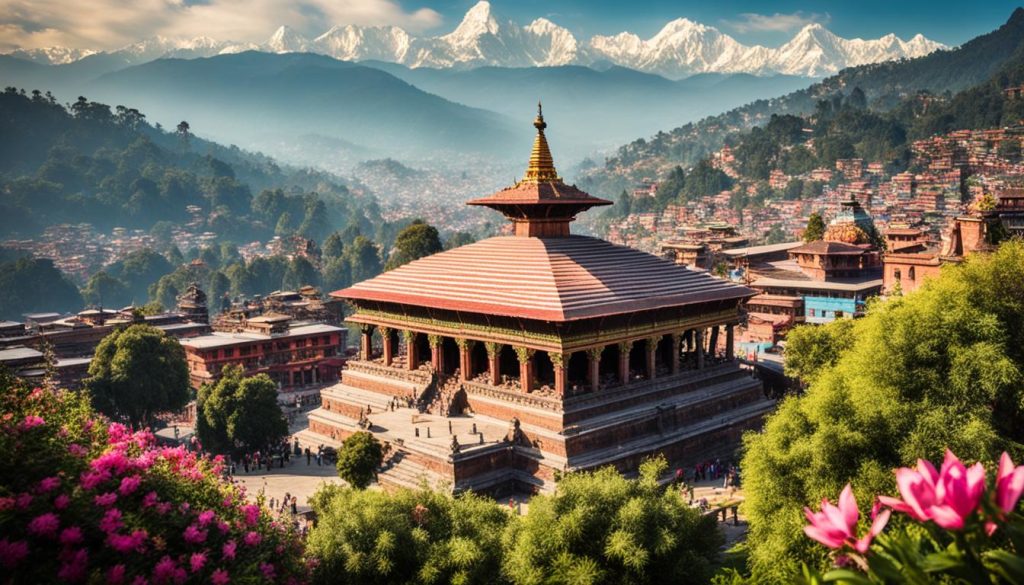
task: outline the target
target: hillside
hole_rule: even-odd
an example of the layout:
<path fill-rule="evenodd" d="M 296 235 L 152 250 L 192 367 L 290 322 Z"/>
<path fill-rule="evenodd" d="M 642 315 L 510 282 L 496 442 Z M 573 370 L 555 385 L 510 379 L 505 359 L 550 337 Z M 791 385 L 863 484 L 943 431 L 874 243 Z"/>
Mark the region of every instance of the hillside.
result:
<path fill-rule="evenodd" d="M 106 104 L 81 98 L 67 109 L 47 94 L 19 92 L 9 87 L 0 97 L 0 176 L 0 238 L 29 237 L 54 224 L 88 222 L 105 231 L 115 226 L 148 230 L 159 221 L 181 224 L 195 219 L 186 207 L 196 206 L 204 224 L 195 227 L 216 232 L 220 238 L 244 241 L 271 236 L 282 211 L 291 211 L 297 228 L 311 209 L 324 215 L 307 224 L 311 236 L 324 237 L 329 229 L 353 223 L 371 226 L 379 221 L 373 197 L 353 194 L 331 174 L 283 167 L 266 157 L 202 140 L 188 133 L 170 133 L 150 125 L 144 112 L 119 106 L 115 112 Z M 285 189 L 281 197 L 292 203 L 271 212 L 259 207 L 257 193 L 273 189 Z"/>
<path fill-rule="evenodd" d="M 898 103 L 904 97 L 923 91 L 940 94 L 957 92 L 987 81 L 1018 57 L 1024 41 L 1024 9 L 1018 7 L 1000 29 L 976 38 L 953 50 L 941 51 L 920 58 L 850 68 L 811 86 L 776 99 L 758 100 L 739 108 L 664 132 L 659 132 L 650 139 L 640 139 L 620 147 L 602 166 L 591 163 L 581 165 L 578 180 L 580 186 L 599 196 L 612 196 L 637 180 L 662 176 L 674 165 L 691 166 L 722 146 L 730 135 L 766 124 L 773 114 L 807 115 L 813 113 L 820 100 L 846 94 L 856 87 L 860 87 L 874 108 L 884 110 Z"/>

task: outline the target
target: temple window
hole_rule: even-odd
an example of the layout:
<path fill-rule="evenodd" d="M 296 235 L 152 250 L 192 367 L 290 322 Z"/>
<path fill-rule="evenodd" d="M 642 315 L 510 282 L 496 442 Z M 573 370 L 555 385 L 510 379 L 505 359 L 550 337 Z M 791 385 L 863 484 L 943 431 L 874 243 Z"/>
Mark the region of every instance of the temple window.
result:
<path fill-rule="evenodd" d="M 895 269 L 894 272 L 894 278 L 897 282 L 898 281 L 902 280 L 902 273 L 900 269 Z"/>
<path fill-rule="evenodd" d="M 916 277 L 915 272 L 915 267 L 910 267 L 908 271 L 908 276 L 911 281 L 914 281 Z"/>

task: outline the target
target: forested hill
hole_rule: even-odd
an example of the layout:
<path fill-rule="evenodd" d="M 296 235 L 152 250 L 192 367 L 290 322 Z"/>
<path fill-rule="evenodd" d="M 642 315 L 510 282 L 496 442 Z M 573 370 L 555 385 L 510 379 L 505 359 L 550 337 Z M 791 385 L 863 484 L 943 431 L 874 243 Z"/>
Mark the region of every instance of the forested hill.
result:
<path fill-rule="evenodd" d="M 874 110 L 887 110 L 900 104 L 902 99 L 921 91 L 937 94 L 952 94 L 990 80 L 1020 61 L 1024 43 L 1024 9 L 1017 8 L 1004 25 L 992 32 L 978 37 L 955 49 L 937 52 L 917 59 L 896 61 L 850 68 L 811 86 L 779 98 L 758 101 L 666 132 L 660 132 L 650 139 L 640 139 L 621 147 L 601 165 L 585 164 L 581 166 L 578 181 L 581 187 L 599 196 L 613 196 L 642 178 L 658 178 L 674 165 L 691 166 L 721 147 L 729 136 L 767 123 L 773 114 L 812 115 L 819 101 L 847 94 L 857 86 L 862 89 Z"/>
<path fill-rule="evenodd" d="M 7 88 L 0 96 L 0 239 L 31 236 L 52 224 L 89 222 L 102 231 L 117 226 L 150 230 L 157 221 L 182 223 L 191 219 L 185 207 L 198 206 L 209 223 L 204 228 L 217 233 L 223 240 L 246 241 L 269 238 L 285 213 L 296 229 L 317 240 L 346 225 L 359 225 L 369 234 L 381 219 L 373 196 L 354 194 L 332 174 L 280 166 L 268 157 L 202 140 L 184 126 L 167 130 L 149 125 L 143 112 L 121 106 L 114 107 L 82 98 L 65 108 L 48 94 Z M 268 208 L 258 204 L 260 191 L 280 189 L 283 204 Z"/>

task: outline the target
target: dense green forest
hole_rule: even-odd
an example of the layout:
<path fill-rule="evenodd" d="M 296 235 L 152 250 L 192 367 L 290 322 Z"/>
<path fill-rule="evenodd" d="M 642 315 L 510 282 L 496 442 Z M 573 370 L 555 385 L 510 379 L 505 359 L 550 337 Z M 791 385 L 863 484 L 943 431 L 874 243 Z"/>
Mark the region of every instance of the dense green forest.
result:
<path fill-rule="evenodd" d="M 691 167 L 727 143 L 734 143 L 752 128 L 765 126 L 776 116 L 811 116 L 817 112 L 822 102 L 841 102 L 859 87 L 873 112 L 884 113 L 900 107 L 913 108 L 913 97 L 921 92 L 948 100 L 958 92 L 963 92 L 939 111 L 930 111 L 908 129 L 908 136 L 925 136 L 957 127 L 972 128 L 995 126 L 1004 119 L 1001 89 L 1021 81 L 1020 71 L 1024 60 L 1024 10 L 1018 7 L 1000 29 L 976 38 L 953 50 L 936 52 L 913 60 L 899 60 L 850 68 L 809 87 L 778 98 L 759 100 L 733 110 L 623 145 L 601 165 L 587 160 L 579 168 L 579 186 L 596 195 L 610 197 L 644 178 L 663 178 L 666 169 L 674 166 Z"/>

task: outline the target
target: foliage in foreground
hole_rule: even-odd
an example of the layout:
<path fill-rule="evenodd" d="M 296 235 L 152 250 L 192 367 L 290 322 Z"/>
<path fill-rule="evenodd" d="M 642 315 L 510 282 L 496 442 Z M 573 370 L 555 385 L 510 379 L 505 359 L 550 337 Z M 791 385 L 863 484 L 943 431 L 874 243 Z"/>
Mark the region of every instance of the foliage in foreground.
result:
<path fill-rule="evenodd" d="M 454 497 L 424 488 L 417 490 L 400 490 L 394 494 L 327 485 L 311 500 L 319 519 L 307 542 L 309 552 L 319 560 L 314 573 L 314 583 L 331 583 L 396 585 L 410 583 L 435 584 L 451 583 L 463 585 L 500 583 L 501 533 L 512 517 L 492 500 L 470 494 Z"/>
<path fill-rule="evenodd" d="M 27 387 L 24 383 L 5 376 L 0 382 L 0 522 L 0 566 L 13 583 L 212 583 L 303 582 L 307 577 L 301 542 L 293 530 L 272 521 L 268 513 L 256 505 L 246 505 L 242 491 L 220 478 L 222 464 L 179 448 L 155 447 L 153 434 L 129 431 L 123 425 L 95 417 L 84 394 Z"/>
<path fill-rule="evenodd" d="M 320 560 L 313 577 L 316 583 L 362 583 L 555 584 L 706 583 L 711 576 L 722 540 L 714 518 L 704 517 L 686 505 L 676 491 L 662 489 L 656 479 L 667 467 L 663 458 L 644 463 L 641 479 L 626 479 L 613 468 L 569 474 L 560 479 L 555 494 L 532 497 L 526 516 L 518 517 L 487 499 L 465 493 L 455 497 L 424 488 L 393 493 L 326 486 L 311 501 L 320 518 L 308 541 L 309 552 Z"/>
<path fill-rule="evenodd" d="M 991 488 L 986 480 L 986 470 L 980 462 L 968 467 L 948 450 L 939 472 L 929 461 L 919 460 L 916 469 L 900 468 L 895 474 L 901 498 L 879 496 L 870 514 L 870 528 L 862 537 L 857 537 L 860 513 L 849 483 L 843 490 L 836 506 L 824 499 L 819 512 L 804 509 L 809 524 L 803 528 L 807 536 L 833 551 L 835 567 L 824 574 L 803 566 L 803 581 L 808 585 L 830 583 L 860 585 L 915 583 L 1024 583 L 1024 518 L 1018 512 L 1018 503 L 1024 490 L 1024 466 L 1015 466 L 1008 454 L 1003 452 Z M 896 526 L 885 529 L 891 515 L 897 519 Z"/>
<path fill-rule="evenodd" d="M 265 374 L 244 378 L 244 371 L 238 366 L 226 366 L 220 379 L 212 384 L 205 384 L 198 392 L 196 430 L 203 445 L 213 452 L 239 454 L 278 446 L 288 434 L 288 426 L 278 402 L 277 385 Z"/>
<path fill-rule="evenodd" d="M 912 464 L 917 458 L 940 458 L 947 447 L 971 460 L 993 462 L 1003 449 L 1019 458 L 1024 427 L 1024 387 L 1020 370 L 1024 364 L 1024 243 L 1011 240 L 990 255 L 970 257 L 963 265 L 948 268 L 917 291 L 873 306 L 866 317 L 855 322 L 830 325 L 819 335 L 835 349 L 836 356 L 813 354 L 802 349 L 818 351 L 814 343 L 789 345 L 787 359 L 799 363 L 810 384 L 805 396 L 787 398 L 767 422 L 763 433 L 747 435 L 743 463 L 752 571 L 756 582 L 791 582 L 803 561 L 818 569 L 827 566 L 825 554 L 802 537 L 803 507 L 837 493 L 849 482 L 862 501 L 895 488 L 891 469 Z"/>

